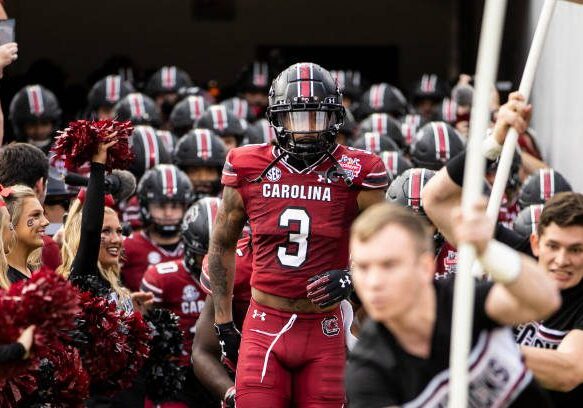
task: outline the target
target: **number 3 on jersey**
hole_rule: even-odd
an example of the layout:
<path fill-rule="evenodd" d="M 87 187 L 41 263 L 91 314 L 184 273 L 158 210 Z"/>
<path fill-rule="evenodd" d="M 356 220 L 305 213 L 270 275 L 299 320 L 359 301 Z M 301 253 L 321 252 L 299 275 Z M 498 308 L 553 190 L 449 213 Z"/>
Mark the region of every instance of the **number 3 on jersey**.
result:
<path fill-rule="evenodd" d="M 284 228 L 291 229 L 294 224 L 300 226 L 294 228 L 294 232 L 288 231 L 288 238 L 285 244 L 277 247 L 277 255 L 279 262 L 284 266 L 299 268 L 306 260 L 308 247 L 310 236 L 310 228 L 311 220 L 309 215 L 305 209 L 300 207 L 288 207 L 279 215 L 279 227 Z"/>

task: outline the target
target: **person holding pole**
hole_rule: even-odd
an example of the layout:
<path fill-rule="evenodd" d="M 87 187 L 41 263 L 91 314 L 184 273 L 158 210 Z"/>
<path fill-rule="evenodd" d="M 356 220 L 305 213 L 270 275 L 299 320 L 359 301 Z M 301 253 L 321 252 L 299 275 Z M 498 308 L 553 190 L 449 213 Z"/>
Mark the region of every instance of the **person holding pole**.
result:
<path fill-rule="evenodd" d="M 449 355 L 451 336 L 454 279 L 434 281 L 433 277 L 435 268 L 431 235 L 423 220 L 407 209 L 383 202 L 367 210 L 353 223 L 350 240 L 354 286 L 370 318 L 361 331 L 359 341 L 350 356 L 346 374 L 346 386 L 350 406 L 371 408 L 391 406 L 424 407 L 446 406 L 450 395 Z M 554 284 L 533 260 L 490 238 L 492 226 L 485 213 L 485 203 L 480 202 L 462 217 L 460 210 L 456 210 L 454 242 L 473 245 L 483 268 L 494 277 L 494 282 L 479 282 L 475 288 L 474 318 L 468 364 L 470 381 L 468 407 L 504 406 L 523 407 L 550 407 L 547 397 L 534 381 L 531 373 L 525 366 L 508 325 L 544 318 L 554 312 L 560 305 L 560 297 Z M 386 245 L 397 241 L 400 245 Z"/>
<path fill-rule="evenodd" d="M 571 191 L 556 195 L 547 202 L 540 218 L 544 221 L 530 237 L 524 238 L 505 228 L 498 226 L 495 230 L 495 237 L 525 254 L 537 257 L 539 265 L 559 287 L 563 303 L 560 309 L 543 321 L 534 321 L 518 325 L 514 329 L 516 342 L 520 344 L 526 363 L 542 386 L 552 391 L 549 395 L 557 407 L 576 406 L 583 400 L 583 209 L 583 195 Z M 424 208 L 428 216 L 446 236 L 452 236 L 454 221 L 448 218 L 453 216 L 453 210 L 461 201 L 462 182 L 464 178 L 462 154 L 455 158 L 426 185 L 422 193 Z M 494 159 L 497 145 L 502 145 L 509 126 L 515 127 L 518 131 L 528 125 L 529 108 L 519 94 L 513 94 L 512 100 L 502 108 L 492 137 L 495 141 L 485 141 L 486 153 Z"/>

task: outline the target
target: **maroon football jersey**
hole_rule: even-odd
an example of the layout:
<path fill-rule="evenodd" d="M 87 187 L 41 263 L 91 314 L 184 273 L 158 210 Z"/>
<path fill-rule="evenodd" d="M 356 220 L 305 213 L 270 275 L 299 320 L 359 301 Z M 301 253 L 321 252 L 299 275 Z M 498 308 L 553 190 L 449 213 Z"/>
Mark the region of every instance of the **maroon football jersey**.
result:
<path fill-rule="evenodd" d="M 237 327 L 241 329 L 251 298 L 251 289 L 250 282 L 252 270 L 253 253 L 250 243 L 250 236 L 242 237 L 237 243 L 235 264 L 236 270 L 234 279 L 233 298 L 233 319 Z M 203 260 L 201 277 L 200 281 L 202 289 L 208 294 L 212 295 L 210 280 L 208 273 L 208 258 L 206 255 Z"/>
<path fill-rule="evenodd" d="M 452 274 L 456 273 L 457 269 L 457 265 L 458 257 L 456 248 L 447 242 L 444 242 L 439 251 L 435 259 L 436 264 L 435 279 L 442 279 L 447 278 Z"/>
<path fill-rule="evenodd" d="M 222 183 L 237 190 L 241 194 L 252 231 L 253 259 L 253 270 L 251 286 L 268 293 L 289 298 L 305 298 L 308 278 L 328 270 L 348 268 L 349 228 L 359 212 L 357 197 L 362 189 L 385 189 L 388 183 L 387 171 L 379 157 L 369 152 L 339 145 L 333 150 L 332 155 L 352 182 L 351 188 L 347 185 L 330 159 L 324 156 L 312 165 L 300 171 L 284 160 L 280 161 L 271 168 L 262 182 L 252 182 L 278 155 L 277 147 L 265 144 L 244 146 L 230 151 L 223 170 Z"/>
<path fill-rule="evenodd" d="M 504 226 L 511 229 L 514 221 L 520 211 L 520 208 L 518 204 L 518 199 L 511 203 L 508 202 L 506 195 L 504 195 L 502 201 L 499 211 L 498 218 L 498 222 Z"/>
<path fill-rule="evenodd" d="M 125 286 L 132 291 L 139 291 L 142 278 L 149 266 L 180 259 L 182 258 L 184 252 L 182 243 L 180 243 L 174 251 L 170 252 L 152 242 L 144 231 L 137 231 L 123 241 L 124 255 L 124 260 L 122 268 L 122 279 Z"/>
<path fill-rule="evenodd" d="M 171 261 L 150 266 L 145 273 L 141 283 L 141 289 L 153 293 L 156 305 L 171 311 L 180 317 L 180 327 L 184 334 L 183 353 L 180 361 L 182 365 L 186 366 L 190 364 L 190 356 L 194 334 L 195 325 L 205 303 L 206 295 L 200 284 L 187 270 L 182 261 Z"/>

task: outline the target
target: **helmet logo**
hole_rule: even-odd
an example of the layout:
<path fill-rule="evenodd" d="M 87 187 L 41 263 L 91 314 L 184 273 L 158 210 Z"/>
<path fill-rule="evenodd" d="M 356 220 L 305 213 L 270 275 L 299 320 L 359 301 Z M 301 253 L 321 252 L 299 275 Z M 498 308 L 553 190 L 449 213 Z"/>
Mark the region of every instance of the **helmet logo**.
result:
<path fill-rule="evenodd" d="M 267 172 L 266 176 L 268 180 L 272 182 L 276 182 L 280 180 L 282 174 L 281 170 L 277 167 L 273 167 Z"/>
<path fill-rule="evenodd" d="M 352 180 L 357 177 L 360 173 L 362 167 L 360 163 L 360 159 L 356 158 L 352 158 L 345 155 L 344 154 L 338 162 L 339 164 L 346 173 L 349 179 Z"/>

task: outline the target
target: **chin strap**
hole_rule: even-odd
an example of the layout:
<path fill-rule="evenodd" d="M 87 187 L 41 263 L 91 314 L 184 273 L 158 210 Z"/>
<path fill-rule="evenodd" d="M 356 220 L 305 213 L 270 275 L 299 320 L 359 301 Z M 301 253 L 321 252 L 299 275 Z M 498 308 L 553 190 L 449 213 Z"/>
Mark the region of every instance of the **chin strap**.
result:
<path fill-rule="evenodd" d="M 251 183 L 258 183 L 262 182 L 264 178 L 272 167 L 273 167 L 285 156 L 289 154 L 283 150 L 275 159 L 271 161 L 258 177 L 257 177 L 248 181 Z"/>

